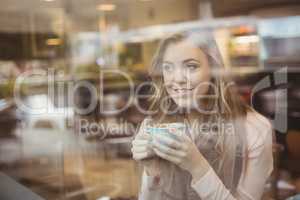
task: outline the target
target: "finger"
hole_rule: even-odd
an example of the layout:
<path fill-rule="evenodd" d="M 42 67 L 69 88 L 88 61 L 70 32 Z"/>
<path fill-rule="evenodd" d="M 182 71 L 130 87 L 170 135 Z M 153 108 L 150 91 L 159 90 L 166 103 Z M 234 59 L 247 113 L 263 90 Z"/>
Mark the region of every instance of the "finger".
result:
<path fill-rule="evenodd" d="M 186 133 L 187 132 L 179 131 L 176 129 L 175 128 L 171 128 L 170 131 L 170 132 L 176 136 L 176 138 L 180 139 L 182 141 L 191 141 L 191 140 Z"/>
<path fill-rule="evenodd" d="M 166 154 L 167 154 L 171 155 L 175 157 L 179 157 L 181 158 L 186 156 L 186 153 L 182 151 L 171 148 L 168 146 L 164 144 L 160 143 L 156 141 L 153 142 L 153 147 L 158 149 L 160 151 Z"/>
<path fill-rule="evenodd" d="M 147 150 L 149 149 L 145 146 L 133 146 L 135 147 L 131 147 L 133 148 L 131 149 L 133 153 L 141 153 L 149 151 Z"/>
<path fill-rule="evenodd" d="M 179 164 L 180 163 L 180 159 L 176 158 L 177 157 L 172 156 L 160 151 L 159 149 L 155 148 L 153 149 L 156 154 L 157 155 L 162 158 L 176 164 Z"/>
<path fill-rule="evenodd" d="M 140 132 L 136 135 L 137 140 L 138 139 L 142 139 L 151 140 L 151 135 L 147 133 L 144 131 Z"/>
<path fill-rule="evenodd" d="M 151 148 L 148 146 L 133 146 L 131 149 L 132 155 L 143 153 L 147 153 L 147 156 L 151 156 L 155 154 L 154 153 L 152 149 L 153 148 Z"/>
<path fill-rule="evenodd" d="M 151 143 L 151 141 L 138 139 L 136 139 L 132 141 L 132 146 L 149 146 Z"/>
<path fill-rule="evenodd" d="M 160 141 L 158 142 L 163 143 L 175 149 L 182 149 L 182 143 L 175 139 L 168 136 L 162 135 L 155 135 L 154 137 L 154 141 Z"/>
<path fill-rule="evenodd" d="M 136 146 L 131 148 L 132 153 L 141 153 L 148 152 L 149 155 L 153 154 L 152 153 L 152 148 L 147 147 L 143 146 L 137 146 L 139 147 Z"/>
<path fill-rule="evenodd" d="M 146 152 L 142 153 L 134 153 L 133 155 L 133 159 L 136 160 L 140 160 L 144 159 L 148 157 L 148 153 Z"/>
<path fill-rule="evenodd" d="M 138 136 L 138 138 L 150 140 L 148 139 L 151 139 L 151 135 L 148 133 L 144 131 L 141 133 L 137 134 Z"/>

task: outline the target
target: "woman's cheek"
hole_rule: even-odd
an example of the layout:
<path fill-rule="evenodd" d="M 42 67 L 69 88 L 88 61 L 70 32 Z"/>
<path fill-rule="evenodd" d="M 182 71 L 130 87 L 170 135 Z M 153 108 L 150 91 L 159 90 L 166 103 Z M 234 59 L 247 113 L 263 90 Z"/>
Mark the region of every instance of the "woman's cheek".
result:
<path fill-rule="evenodd" d="M 164 79 L 164 84 L 165 86 L 169 86 L 171 83 L 172 79 L 171 79 L 167 77 L 165 78 Z"/>
<path fill-rule="evenodd" d="M 193 85 L 196 90 L 198 94 L 206 94 L 210 85 L 212 84 L 210 80 L 210 74 L 205 70 L 199 70 L 198 72 L 193 74 L 191 77 L 190 82 L 191 80 L 191 85 Z"/>

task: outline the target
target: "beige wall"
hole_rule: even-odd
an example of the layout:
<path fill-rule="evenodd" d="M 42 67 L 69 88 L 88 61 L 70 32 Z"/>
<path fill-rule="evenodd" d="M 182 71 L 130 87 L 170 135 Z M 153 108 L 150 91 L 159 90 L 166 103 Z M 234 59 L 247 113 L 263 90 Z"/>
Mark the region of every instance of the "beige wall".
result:
<path fill-rule="evenodd" d="M 100 1 L 94 1 L 78 0 L 69 2 L 70 5 L 46 3 L 42 0 L 38 3 L 34 0 L 28 0 L 26 4 L 23 5 L 19 4 L 17 0 L 4 0 L 4 6 L 0 7 L 0 32 L 32 32 L 32 23 L 36 32 L 53 32 L 53 26 L 56 30 L 55 25 L 56 21 L 64 21 L 72 31 L 98 31 L 99 18 L 102 14 L 96 8 Z M 198 18 L 198 0 L 153 0 L 149 1 L 135 0 L 130 1 L 118 0 L 113 1 L 118 7 L 112 12 L 106 12 L 105 15 L 106 22 L 109 24 L 118 24 L 122 30 L 147 26 L 194 20 Z"/>
<path fill-rule="evenodd" d="M 155 0 L 154 1 L 144 2 L 139 2 L 131 6 L 129 10 L 129 27 L 135 28 L 145 26 L 170 23 L 180 22 L 197 19 L 198 13 L 197 15 L 198 8 L 194 5 L 196 1 L 190 0 L 165 0 L 161 1 Z"/>
<path fill-rule="evenodd" d="M 295 15 L 300 15 L 300 5 L 291 5 L 289 6 L 285 6 L 261 9 L 257 9 L 257 10 L 251 12 L 250 15 L 254 15 L 260 17 L 281 17 Z"/>

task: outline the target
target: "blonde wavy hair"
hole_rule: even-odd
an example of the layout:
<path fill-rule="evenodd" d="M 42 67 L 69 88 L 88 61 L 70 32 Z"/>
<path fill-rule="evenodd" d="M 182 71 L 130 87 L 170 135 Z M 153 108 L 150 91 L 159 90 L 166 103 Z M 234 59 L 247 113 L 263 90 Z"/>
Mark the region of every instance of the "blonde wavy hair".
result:
<path fill-rule="evenodd" d="M 162 64 L 166 50 L 172 44 L 181 42 L 187 40 L 191 40 L 207 57 L 208 61 L 213 73 L 210 81 L 217 89 L 209 88 L 207 94 L 216 95 L 218 98 L 202 100 L 205 106 L 209 110 L 213 110 L 217 111 L 208 114 L 199 113 L 198 117 L 201 122 L 216 123 L 223 121 L 234 124 L 234 130 L 232 134 L 225 134 L 221 130 L 217 130 L 218 134 L 204 134 L 196 136 L 192 136 L 199 148 L 201 153 L 206 157 L 226 186 L 234 193 L 243 167 L 245 166 L 246 141 L 245 136 L 245 130 L 243 126 L 243 120 L 247 114 L 251 109 L 239 96 L 235 85 L 231 80 L 227 73 L 225 73 L 223 61 L 212 32 L 210 31 L 203 31 L 199 32 L 187 32 L 175 34 L 162 40 L 154 56 L 150 70 L 150 75 L 155 85 L 152 89 L 152 96 L 150 99 L 151 103 L 149 109 L 153 114 L 153 119 L 159 123 L 164 122 L 176 121 L 186 119 L 187 113 L 179 109 L 178 112 L 170 114 L 164 111 L 172 110 L 177 104 L 170 98 L 162 105 L 163 98 L 168 97 L 168 93 L 164 85 L 164 81 L 162 71 Z M 170 194 L 177 193 L 182 189 L 176 187 L 176 178 L 171 179 L 174 175 L 176 170 L 173 170 L 173 174 L 170 174 L 172 170 L 168 170 L 169 166 L 164 171 L 167 175 L 165 176 L 166 182 L 166 192 Z"/>
<path fill-rule="evenodd" d="M 151 102 L 149 110 L 156 112 L 156 116 L 161 116 L 165 114 L 161 107 L 161 103 L 164 97 L 168 96 L 167 90 L 164 86 L 164 82 L 162 72 L 162 64 L 165 52 L 169 45 L 187 40 L 192 40 L 203 53 L 207 56 L 208 62 L 213 71 L 214 77 L 211 78 L 211 83 L 216 86 L 217 91 L 210 87 L 208 94 L 211 95 L 217 95 L 217 98 L 212 101 L 204 100 L 208 108 L 217 110 L 225 119 L 238 117 L 240 116 L 244 116 L 250 108 L 241 99 L 237 92 L 236 88 L 229 75 L 224 73 L 225 69 L 222 59 L 212 33 L 207 31 L 206 32 L 196 33 L 190 33 L 188 32 L 175 34 L 162 40 L 153 58 L 150 70 L 150 75 L 155 85 L 152 89 L 152 96 L 150 99 Z M 171 99 L 163 108 L 172 109 L 175 103 Z"/>

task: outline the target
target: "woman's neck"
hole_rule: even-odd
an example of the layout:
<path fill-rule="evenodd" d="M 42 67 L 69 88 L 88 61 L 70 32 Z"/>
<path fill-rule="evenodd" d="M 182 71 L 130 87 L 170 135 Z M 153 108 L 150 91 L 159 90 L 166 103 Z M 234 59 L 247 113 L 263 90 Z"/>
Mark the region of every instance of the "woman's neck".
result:
<path fill-rule="evenodd" d="M 184 117 L 191 123 L 192 123 L 196 120 L 198 120 L 201 116 L 201 115 L 198 111 L 193 109 L 194 110 L 189 110 L 189 111 L 185 113 Z"/>

